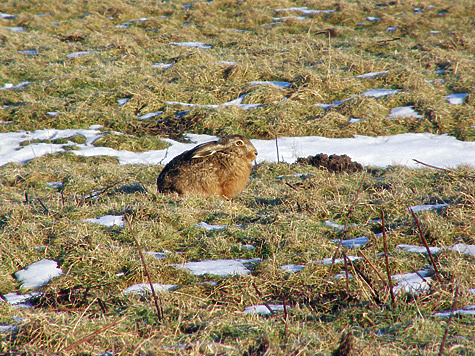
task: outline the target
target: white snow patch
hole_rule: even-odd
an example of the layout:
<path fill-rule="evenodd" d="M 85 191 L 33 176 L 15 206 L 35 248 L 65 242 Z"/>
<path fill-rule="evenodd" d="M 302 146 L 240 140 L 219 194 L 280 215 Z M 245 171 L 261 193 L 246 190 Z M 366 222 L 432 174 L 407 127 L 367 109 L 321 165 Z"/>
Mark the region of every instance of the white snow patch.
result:
<path fill-rule="evenodd" d="M 19 89 L 28 85 L 32 83 L 28 81 L 24 81 L 16 85 L 14 85 L 10 83 L 5 83 L 3 87 L 1 89 L 0 87 L 0 91 L 6 90 L 10 90 Z"/>
<path fill-rule="evenodd" d="M 242 103 L 246 95 L 246 94 L 240 96 L 236 99 L 220 104 L 207 104 L 203 105 L 172 101 L 167 101 L 166 104 L 169 105 L 179 105 L 189 107 L 212 108 L 216 108 L 230 106 L 237 106 L 245 110 L 249 110 L 260 106 L 263 104 L 244 104 Z"/>
<path fill-rule="evenodd" d="M 18 33 L 23 32 L 25 32 L 25 28 L 21 26 L 16 26 L 18 27 L 6 27 L 6 29 L 10 30 L 10 31 Z"/>
<path fill-rule="evenodd" d="M 201 42 L 171 42 L 168 44 L 176 46 L 190 47 L 195 48 L 208 49 L 212 47 L 211 45 L 207 45 Z"/>
<path fill-rule="evenodd" d="M 339 224 L 335 222 L 332 220 L 328 220 L 324 221 L 325 224 L 326 225 L 333 228 L 337 231 L 342 231 L 344 229 L 344 225 Z"/>
<path fill-rule="evenodd" d="M 0 325 L 0 333 L 5 333 L 14 332 L 18 330 L 18 326 L 16 325 Z"/>
<path fill-rule="evenodd" d="M 369 16 L 365 18 L 367 19 L 366 20 L 370 22 L 374 22 L 380 20 L 380 18 L 378 17 L 373 17 Z"/>
<path fill-rule="evenodd" d="M 67 55 L 66 58 L 75 58 L 91 54 L 98 53 L 98 51 L 77 51 L 79 52 L 74 52 L 70 54 Z"/>
<path fill-rule="evenodd" d="M 279 267 L 279 269 L 283 270 L 283 271 L 291 273 L 295 273 L 300 271 L 306 267 L 303 265 L 287 264 Z"/>
<path fill-rule="evenodd" d="M 397 90 L 389 89 L 371 89 L 361 94 L 362 95 L 364 96 L 378 98 L 390 95 L 396 94 L 400 91 Z"/>
<path fill-rule="evenodd" d="M 397 294 L 402 291 L 410 294 L 417 295 L 422 292 L 429 290 L 429 283 L 433 280 L 429 277 L 427 277 L 430 270 L 425 268 L 424 270 L 420 270 L 416 273 L 398 274 L 391 276 L 394 281 L 397 282 L 394 288 L 394 293 Z M 419 277 L 420 274 L 423 278 Z"/>
<path fill-rule="evenodd" d="M 344 271 L 340 271 L 339 273 L 334 276 L 333 275 L 333 279 L 338 280 L 344 278 L 346 279 L 346 272 Z M 353 275 L 350 273 L 348 273 L 348 278 L 351 279 L 353 278 Z"/>
<path fill-rule="evenodd" d="M 332 262 L 333 258 L 325 258 L 316 262 L 319 263 L 320 263 L 324 265 L 330 265 Z M 352 256 L 347 256 L 347 258 L 352 262 L 361 259 L 360 257 Z M 344 263 L 344 259 L 342 258 L 337 258 L 336 260 L 335 258 L 334 264 Z"/>
<path fill-rule="evenodd" d="M 137 22 L 145 22 L 150 20 L 147 18 L 140 18 L 138 19 L 130 20 L 121 24 L 115 26 L 116 28 L 120 28 L 124 29 L 129 27 L 128 26 Z"/>
<path fill-rule="evenodd" d="M 455 93 L 445 96 L 444 96 L 447 100 L 448 103 L 454 105 L 459 105 L 463 104 L 468 94 L 464 93 Z"/>
<path fill-rule="evenodd" d="M 336 11 L 336 9 L 320 10 L 312 10 L 307 8 L 309 7 L 291 7 L 289 8 L 276 9 L 273 11 L 278 12 L 284 12 L 293 11 L 302 13 L 306 15 L 316 14 L 321 13 L 331 13 Z"/>
<path fill-rule="evenodd" d="M 144 254 L 150 255 L 158 259 L 165 259 L 167 255 L 167 253 L 165 252 L 160 252 L 148 251 Z"/>
<path fill-rule="evenodd" d="M 396 249 L 411 253 L 419 253 L 423 254 L 427 253 L 427 250 L 425 246 L 421 246 L 406 244 L 401 244 L 396 246 Z M 436 254 L 443 250 L 443 248 L 436 247 L 432 247 L 428 246 L 431 254 Z"/>
<path fill-rule="evenodd" d="M 164 70 L 167 69 L 171 68 L 176 63 L 165 64 L 167 63 L 154 63 L 152 66 L 153 68 L 164 69 Z"/>
<path fill-rule="evenodd" d="M 16 18 L 17 15 L 13 15 L 1 12 L 0 13 L 0 18 L 3 19 L 11 19 Z"/>
<path fill-rule="evenodd" d="M 130 99 L 131 98 L 125 98 L 121 99 L 118 99 L 117 102 L 119 106 L 122 106 L 126 104 Z"/>
<path fill-rule="evenodd" d="M 150 285 L 151 284 L 145 283 L 141 284 L 136 284 L 129 287 L 122 292 L 126 295 L 130 294 L 134 294 L 143 296 L 149 294 L 151 294 L 151 290 Z M 171 284 L 163 284 L 153 283 L 153 288 L 155 292 L 164 292 L 171 291 L 177 289 L 177 285 Z"/>
<path fill-rule="evenodd" d="M 411 209 L 414 213 L 418 213 L 422 211 L 431 210 L 438 210 L 444 208 L 448 206 L 447 204 L 429 204 L 425 205 L 422 205 L 412 206 L 407 209 Z"/>
<path fill-rule="evenodd" d="M 413 106 L 405 106 L 403 107 L 398 107 L 391 109 L 389 115 L 385 118 L 389 119 L 393 119 L 401 117 L 422 118 L 424 116 L 419 114 L 415 111 Z"/>
<path fill-rule="evenodd" d="M 302 16 L 285 16 L 283 17 L 273 17 L 272 19 L 276 21 L 296 20 L 302 21 L 307 19 L 306 17 Z"/>
<path fill-rule="evenodd" d="M 354 118 L 350 118 L 348 122 L 350 124 L 358 123 L 364 120 L 365 119 Z"/>
<path fill-rule="evenodd" d="M 2 296 L 6 299 L 7 303 L 16 307 L 22 307 L 29 308 L 32 306 L 29 302 L 34 298 L 36 298 L 42 295 L 44 293 L 40 292 L 33 292 L 24 294 L 13 293 L 9 293 Z"/>
<path fill-rule="evenodd" d="M 350 239 L 342 240 L 342 246 L 349 248 L 357 248 L 361 247 L 369 242 L 369 238 L 365 236 L 360 236 L 362 237 L 358 237 Z M 340 239 L 335 239 L 331 241 L 335 243 L 340 243 Z"/>
<path fill-rule="evenodd" d="M 334 139 L 316 136 L 298 137 L 279 137 L 278 141 L 280 162 L 294 163 L 298 157 L 305 157 L 319 153 L 340 155 L 345 154 L 361 164 L 384 167 L 396 164 L 404 165 L 411 168 L 420 168 L 421 166 L 412 160 L 417 159 L 439 167 L 451 167 L 463 164 L 475 166 L 475 142 L 460 141 L 449 135 L 435 135 L 427 133 L 407 133 L 391 136 L 370 137 L 366 136 L 355 136 L 351 138 L 338 138 Z M 123 150 L 117 150 L 107 147 L 96 147 L 92 144 L 106 133 L 93 128 L 88 130 L 80 129 L 59 130 L 47 129 L 30 132 L 23 131 L 4 133 L 0 133 L 0 166 L 11 162 L 24 163 L 34 158 L 65 151 L 63 146 L 74 145 L 78 148 L 70 153 L 82 156 L 109 156 L 116 157 L 120 164 L 166 164 L 174 157 L 192 148 L 197 144 L 218 139 L 213 136 L 207 135 L 187 134 L 190 144 L 167 139 L 163 140 L 171 145 L 167 149 L 142 152 L 134 152 Z M 276 155 L 275 140 L 251 140 L 259 153 L 256 162 L 277 162 Z M 48 140 L 53 141 L 60 138 L 68 138 L 77 135 L 82 135 L 87 139 L 84 144 L 72 143 L 67 144 L 41 143 L 35 143 L 22 147 L 20 143 L 36 140 Z"/>
<path fill-rule="evenodd" d="M 55 189 L 59 189 L 63 187 L 64 185 L 64 183 L 62 182 L 47 182 L 46 185 L 48 185 L 50 188 Z"/>
<path fill-rule="evenodd" d="M 50 282 L 54 278 L 59 276 L 63 274 L 62 269 L 58 268 L 56 261 L 47 259 L 43 259 L 30 265 L 19 271 L 14 274 L 15 278 L 22 284 L 20 288 L 31 289 L 37 289 Z"/>
<path fill-rule="evenodd" d="M 253 260 L 228 260 L 221 259 L 217 260 L 208 260 L 196 262 L 188 262 L 181 264 L 171 264 L 171 266 L 188 269 L 193 275 L 200 276 L 209 274 L 210 275 L 215 275 L 225 277 L 232 275 L 246 275 L 250 273 L 250 270 L 245 267 L 244 263 L 249 262 L 253 262 Z"/>
<path fill-rule="evenodd" d="M 220 61 L 219 64 L 230 66 L 236 66 L 238 63 L 235 61 Z"/>
<path fill-rule="evenodd" d="M 212 225 L 205 222 L 201 222 L 194 225 L 194 226 L 208 230 L 212 231 L 213 230 L 221 230 L 228 227 L 228 225 Z"/>
<path fill-rule="evenodd" d="M 458 309 L 454 310 L 453 315 L 475 315 L 475 305 L 472 305 L 464 307 L 462 309 Z M 434 316 L 441 317 L 449 317 L 451 313 L 450 311 L 445 311 L 441 312 L 438 312 L 434 313 Z"/>
<path fill-rule="evenodd" d="M 278 81 L 252 81 L 247 83 L 250 85 L 272 85 L 278 87 L 282 89 L 289 87 L 291 84 L 290 82 Z"/>
<path fill-rule="evenodd" d="M 283 179 L 290 178 L 294 177 L 305 178 L 312 176 L 316 176 L 315 175 L 314 173 L 294 173 L 296 174 L 288 175 L 280 175 L 276 177 L 279 179 Z"/>
<path fill-rule="evenodd" d="M 397 31 L 399 27 L 393 27 L 395 26 L 386 28 L 385 32 L 393 32 Z"/>
<path fill-rule="evenodd" d="M 32 50 L 22 50 L 17 52 L 28 55 L 34 55 L 39 53 L 39 51 L 35 49 L 30 49 Z"/>
<path fill-rule="evenodd" d="M 387 71 L 382 71 L 378 72 L 372 72 L 359 75 L 356 76 L 356 78 L 363 79 L 365 79 L 377 77 L 381 76 L 386 75 L 390 72 Z"/>
<path fill-rule="evenodd" d="M 271 313 L 267 306 L 263 305 L 252 305 L 254 306 L 249 306 L 244 309 L 242 313 L 249 314 L 272 315 L 271 314 Z M 283 311 L 284 310 L 284 306 L 282 305 L 278 305 L 270 304 L 269 307 L 272 311 L 273 312 L 279 311 Z M 289 308 L 291 307 L 286 307 Z"/>
<path fill-rule="evenodd" d="M 84 221 L 88 223 L 91 223 L 103 225 L 109 227 L 118 226 L 116 227 L 122 228 L 126 225 L 123 219 L 123 215 L 105 215 L 105 216 L 94 218 L 85 219 Z"/>
<path fill-rule="evenodd" d="M 450 248 L 454 251 L 465 254 L 475 257 L 475 245 L 468 245 L 463 243 L 459 243 L 454 245 Z"/>
<path fill-rule="evenodd" d="M 162 115 L 165 112 L 161 111 L 157 111 L 159 112 L 153 112 L 149 113 L 139 116 L 140 119 L 145 120 L 150 119 L 154 117 Z"/>

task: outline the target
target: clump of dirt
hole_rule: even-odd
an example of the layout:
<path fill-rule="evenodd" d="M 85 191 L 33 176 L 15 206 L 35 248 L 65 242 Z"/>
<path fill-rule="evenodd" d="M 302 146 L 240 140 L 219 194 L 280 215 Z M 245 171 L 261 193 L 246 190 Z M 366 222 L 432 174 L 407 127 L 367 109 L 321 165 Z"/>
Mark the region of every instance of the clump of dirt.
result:
<path fill-rule="evenodd" d="M 349 173 L 362 171 L 363 167 L 360 163 L 352 161 L 350 157 L 346 155 L 333 155 L 329 156 L 325 154 L 318 154 L 314 156 L 309 156 L 306 158 L 301 157 L 297 159 L 297 163 L 315 166 L 316 167 L 322 167 L 326 168 L 330 172 L 335 172 L 340 173 L 345 172 Z"/>

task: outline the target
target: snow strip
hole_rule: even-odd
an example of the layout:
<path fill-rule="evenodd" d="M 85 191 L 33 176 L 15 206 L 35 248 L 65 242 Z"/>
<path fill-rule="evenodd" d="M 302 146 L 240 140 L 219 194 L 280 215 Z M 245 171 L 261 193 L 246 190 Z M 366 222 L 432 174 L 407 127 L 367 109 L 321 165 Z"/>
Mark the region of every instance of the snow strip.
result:
<path fill-rule="evenodd" d="M 425 254 L 428 252 L 427 251 L 426 247 L 422 246 L 413 245 L 405 244 L 401 244 L 396 246 L 396 249 L 411 253 L 416 253 Z M 435 247 L 429 247 L 430 253 L 432 254 L 436 254 L 443 250 L 443 248 Z"/>
<path fill-rule="evenodd" d="M 295 273 L 300 271 L 306 267 L 303 265 L 287 264 L 279 267 L 279 269 L 280 269 L 286 272 L 291 273 Z"/>
<path fill-rule="evenodd" d="M 129 287 L 122 292 L 126 295 L 130 294 L 134 294 L 143 296 L 147 294 L 151 294 L 151 289 L 149 284 L 147 283 L 148 284 L 142 283 L 144 284 L 136 284 Z M 177 289 L 177 285 L 169 284 L 163 284 L 153 283 L 153 288 L 155 292 L 164 292 L 171 291 Z"/>
<path fill-rule="evenodd" d="M 431 210 L 438 210 L 444 208 L 448 206 L 447 204 L 430 204 L 426 205 L 422 205 L 412 206 L 407 209 L 411 209 L 414 213 L 418 213 L 422 211 Z"/>
<path fill-rule="evenodd" d="M 418 273 L 414 273 L 398 274 L 391 276 L 394 281 L 397 282 L 394 288 L 394 293 L 397 294 L 401 292 L 405 292 L 410 294 L 417 295 L 422 292 L 429 290 L 429 284 L 432 279 L 428 275 L 430 269 L 425 269 L 423 270 L 419 270 Z M 422 279 L 419 275 L 423 277 Z"/>
<path fill-rule="evenodd" d="M 254 306 L 249 306 L 244 309 L 242 313 L 249 314 L 250 314 L 271 315 L 271 313 L 267 307 L 268 306 L 262 305 L 252 305 Z M 283 305 L 275 305 L 272 304 L 268 305 L 273 312 L 279 311 L 283 311 L 284 309 Z M 286 307 L 289 308 L 291 307 Z"/>
<path fill-rule="evenodd" d="M 228 227 L 228 225 L 212 225 L 205 222 L 201 222 L 194 225 L 194 226 L 208 230 L 212 231 L 215 230 L 221 230 Z"/>
<path fill-rule="evenodd" d="M 382 71 L 378 72 L 374 72 L 366 73 L 361 75 L 357 75 L 356 78 L 363 79 L 367 79 L 381 76 L 386 75 L 390 72 L 387 71 Z"/>
<path fill-rule="evenodd" d="M 250 273 L 250 270 L 245 267 L 244 263 L 249 262 L 255 262 L 258 260 L 226 260 L 220 259 L 218 260 L 208 260 L 196 262 L 188 262 L 181 264 L 173 264 L 169 265 L 175 267 L 184 268 L 190 271 L 193 275 L 200 276 L 209 274 L 210 275 L 215 275 L 219 276 L 226 277 L 233 275 L 246 275 Z"/>
<path fill-rule="evenodd" d="M 452 167 L 464 164 L 475 166 L 475 142 L 460 141 L 453 137 L 446 135 L 435 135 L 427 133 L 408 133 L 391 136 L 382 136 L 378 137 L 358 136 L 350 138 L 328 138 L 316 136 L 296 137 L 278 137 L 279 155 L 279 160 L 289 163 L 294 163 L 298 158 L 323 153 L 328 155 L 335 154 L 339 155 L 346 154 L 352 159 L 364 165 L 386 167 L 395 164 L 404 165 L 410 168 L 419 168 L 423 167 L 412 160 L 416 159 L 440 167 Z M 166 164 L 174 157 L 192 148 L 197 144 L 218 139 L 214 136 L 191 134 L 185 135 L 192 143 L 184 143 L 168 139 L 162 139 L 171 145 L 167 149 L 141 152 L 121 151 L 106 147 L 93 147 L 93 142 L 102 137 L 105 133 L 95 129 L 58 130 L 52 129 L 45 129 L 31 132 L 22 131 L 18 132 L 0 133 L 0 166 L 10 163 L 24 163 L 34 158 L 65 151 L 64 146 L 74 146 L 78 149 L 71 153 L 82 156 L 109 156 L 116 157 L 120 164 Z M 256 163 L 277 161 L 276 154 L 275 140 L 251 140 L 259 153 Z M 55 140 L 61 138 L 68 138 L 79 134 L 86 138 L 86 142 L 82 144 L 71 142 L 67 144 L 42 143 L 34 143 L 21 147 L 20 143 L 35 140 Z"/>
<path fill-rule="evenodd" d="M 454 251 L 465 254 L 475 257 L 475 245 L 468 245 L 463 243 L 459 243 L 454 245 L 450 248 Z"/>
<path fill-rule="evenodd" d="M 390 112 L 386 119 L 405 118 L 423 118 L 424 116 L 419 114 L 415 111 L 413 106 L 406 106 L 402 107 L 392 108 Z"/>
<path fill-rule="evenodd" d="M 94 218 L 85 219 L 84 221 L 88 223 L 91 223 L 103 225 L 109 227 L 118 226 L 116 227 L 122 228 L 126 225 L 123 219 L 123 215 L 115 216 L 117 215 L 105 215 L 105 216 Z"/>
<path fill-rule="evenodd" d="M 331 258 L 325 258 L 315 262 L 325 265 L 330 265 L 332 262 L 333 258 L 329 257 Z M 351 256 L 347 256 L 348 259 L 353 262 L 354 261 L 361 259 L 360 257 Z M 344 259 L 342 258 L 337 258 L 336 260 L 335 258 L 334 264 L 344 263 Z"/>
<path fill-rule="evenodd" d="M 44 259 L 30 265 L 19 271 L 14 274 L 15 278 L 21 283 L 21 288 L 30 289 L 37 289 L 50 282 L 54 278 L 63 274 L 63 271 L 57 267 L 57 262 L 53 260 Z"/>
<path fill-rule="evenodd" d="M 39 297 L 44 293 L 40 292 L 33 292 L 24 294 L 20 294 L 13 292 L 14 293 L 9 293 L 2 296 L 6 299 L 7 303 L 15 307 L 22 307 L 29 308 L 33 306 L 30 303 L 31 300 L 35 298 Z"/>
<path fill-rule="evenodd" d="M 453 315 L 475 315 L 475 305 L 471 305 L 463 308 L 454 310 Z M 445 311 L 441 312 L 438 312 L 434 313 L 434 316 L 441 317 L 449 317 L 451 313 L 450 311 Z"/>
<path fill-rule="evenodd" d="M 369 242 L 369 238 L 365 236 L 360 236 L 362 237 L 351 238 L 353 239 L 342 240 L 342 246 L 349 248 L 357 248 L 361 247 L 367 243 Z M 337 243 L 341 242 L 340 241 L 340 239 L 333 239 L 332 242 Z"/>

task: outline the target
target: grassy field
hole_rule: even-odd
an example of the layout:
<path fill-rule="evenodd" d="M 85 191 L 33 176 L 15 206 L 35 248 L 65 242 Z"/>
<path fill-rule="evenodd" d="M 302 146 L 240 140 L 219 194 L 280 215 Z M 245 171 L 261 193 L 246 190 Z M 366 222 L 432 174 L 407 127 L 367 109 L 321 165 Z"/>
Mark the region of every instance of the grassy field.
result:
<path fill-rule="evenodd" d="M 15 333 L 0 333 L 0 355 L 97 354 L 108 352 L 119 355 L 332 355 L 437 355 L 447 329 L 443 352 L 449 355 L 475 355 L 475 322 L 472 316 L 458 316 L 450 320 L 433 316 L 435 312 L 451 309 L 456 295 L 456 308 L 475 304 L 474 286 L 475 258 L 446 249 L 434 256 L 442 279 L 433 274 L 430 290 L 416 297 L 398 294 L 393 303 L 386 282 L 386 257 L 391 275 L 423 270 L 430 262 L 427 255 L 408 253 L 394 248 L 400 244 L 422 245 L 421 233 L 432 247 L 449 247 L 456 243 L 475 244 L 475 168 L 464 166 L 452 170 L 367 167 L 364 173 L 335 173 L 302 164 L 266 163 L 256 166 L 246 189 L 235 199 L 166 196 L 156 193 L 155 181 L 161 167 L 149 165 L 119 165 L 116 159 L 107 157 L 79 157 L 68 152 L 40 157 L 23 164 L 11 163 L 0 167 L 0 294 L 20 291 L 13 273 L 45 257 L 57 261 L 65 274 L 48 284 L 33 309 L 18 309 L 0 301 L 0 325 L 19 325 Z M 116 131 L 127 135 L 110 134 L 95 144 L 138 152 L 165 147 L 160 138 L 180 139 L 187 132 L 222 135 L 238 133 L 251 138 L 314 135 L 329 137 L 373 136 L 412 132 L 446 133 L 464 141 L 475 141 L 475 23 L 475 7 L 472 0 L 368 1 L 239 1 L 223 0 L 182 2 L 136 1 L 2 1 L 0 12 L 17 16 L 0 19 L 0 85 L 30 82 L 22 88 L 0 90 L 0 133 L 48 128 L 69 129 L 102 125 L 104 131 Z M 210 259 L 245 259 L 260 258 L 249 276 L 198 277 L 169 264 Z M 153 282 L 178 285 L 177 291 L 159 293 L 163 316 L 157 315 L 153 299 L 122 294 L 129 285 L 147 282 L 134 237 L 144 251 L 167 252 L 164 260 L 144 255 Z M 316 262 L 337 253 L 367 257 L 347 267 L 354 278 L 332 279 L 345 265 L 325 266 Z M 132 225 L 121 228 L 84 223 L 84 219 L 107 215 L 129 215 Z M 242 314 L 244 307 L 263 303 L 286 305 L 286 311 L 267 316 Z M 171 102 L 218 106 L 244 95 L 244 104 L 263 104 L 255 109 L 191 107 Z M 339 248 L 333 239 L 369 236 L 370 243 L 359 249 Z M 411 105 L 421 117 L 386 119 L 392 108 Z M 446 203 L 447 208 L 417 213 L 420 231 L 407 206 Z M 375 99 L 360 95 L 370 89 L 395 89 L 399 93 Z M 311 14 L 274 10 L 305 6 L 309 9 L 337 11 Z M 468 94 L 461 106 L 448 103 L 445 96 L 456 93 Z M 194 226 L 200 222 L 230 225 L 222 230 L 210 231 Z M 306 265 L 299 273 L 286 273 L 278 267 L 290 263 Z M 379 221 L 383 211 L 388 231 L 386 256 Z M 286 81 L 290 86 L 252 85 L 251 81 Z M 191 48 L 170 43 L 201 42 L 211 48 Z M 368 79 L 356 78 L 363 73 L 384 71 L 388 73 Z M 328 219 L 349 227 L 340 232 L 325 223 Z M 138 116 L 163 110 L 163 114 L 145 121 Z M 345 335 L 349 352 L 336 350 Z M 314 105 L 344 101 L 326 110 Z M 62 189 L 52 189 L 47 182 L 63 182 Z M 157 63 L 174 64 L 167 70 Z M 365 119 L 350 125 L 350 118 Z M 294 173 L 313 173 L 300 178 Z M 128 98 L 123 106 L 116 101 Z"/>

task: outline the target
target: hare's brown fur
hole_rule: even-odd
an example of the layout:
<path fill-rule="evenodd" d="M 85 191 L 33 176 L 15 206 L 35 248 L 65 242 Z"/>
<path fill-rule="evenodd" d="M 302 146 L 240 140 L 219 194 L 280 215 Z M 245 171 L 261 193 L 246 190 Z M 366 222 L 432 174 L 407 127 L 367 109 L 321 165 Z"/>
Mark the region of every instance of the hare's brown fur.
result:
<path fill-rule="evenodd" d="M 257 151 L 248 139 L 240 135 L 230 135 L 217 140 L 198 145 L 192 149 L 181 154 L 174 158 L 166 165 L 157 178 L 157 187 L 159 192 L 166 193 L 175 192 L 179 194 L 214 195 L 223 196 L 232 198 L 242 191 L 248 180 L 252 166 L 251 162 L 257 157 Z"/>

